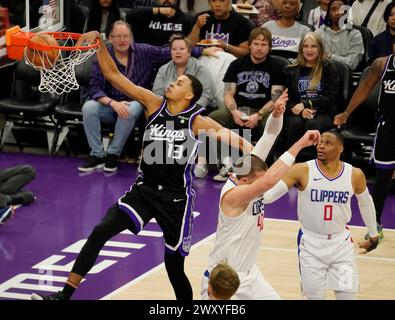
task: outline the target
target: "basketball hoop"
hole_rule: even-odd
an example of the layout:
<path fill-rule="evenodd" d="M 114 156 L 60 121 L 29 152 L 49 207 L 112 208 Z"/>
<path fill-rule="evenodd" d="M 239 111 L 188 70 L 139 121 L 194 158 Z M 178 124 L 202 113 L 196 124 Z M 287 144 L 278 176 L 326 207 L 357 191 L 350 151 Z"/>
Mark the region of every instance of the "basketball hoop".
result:
<path fill-rule="evenodd" d="M 72 90 L 76 90 L 80 87 L 76 79 L 75 70 L 75 66 L 82 64 L 92 56 L 99 48 L 99 41 L 97 40 L 91 45 L 81 43 L 78 47 L 76 44 L 81 35 L 77 33 L 63 32 L 45 32 L 41 33 L 23 32 L 16 26 L 6 31 L 6 38 L 7 54 L 8 58 L 20 60 L 24 58 L 27 64 L 40 71 L 41 79 L 38 89 L 43 93 L 54 93 L 60 95 L 64 93 L 68 93 Z M 48 35 L 57 40 L 58 44 L 54 45 L 49 41 L 45 43 L 45 41 L 32 41 L 32 38 L 38 35 Z"/>

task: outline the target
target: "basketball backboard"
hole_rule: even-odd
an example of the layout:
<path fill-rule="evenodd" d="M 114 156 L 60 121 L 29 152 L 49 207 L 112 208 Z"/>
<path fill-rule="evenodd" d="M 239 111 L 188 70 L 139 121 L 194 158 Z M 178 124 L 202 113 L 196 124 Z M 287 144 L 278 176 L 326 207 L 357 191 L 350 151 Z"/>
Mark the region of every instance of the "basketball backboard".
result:
<path fill-rule="evenodd" d="M 0 0 L 0 61 L 6 57 L 5 38 L 5 30 L 18 24 L 23 31 L 28 31 L 39 32 L 44 31 L 53 32 L 61 30 L 64 26 L 64 0 Z"/>

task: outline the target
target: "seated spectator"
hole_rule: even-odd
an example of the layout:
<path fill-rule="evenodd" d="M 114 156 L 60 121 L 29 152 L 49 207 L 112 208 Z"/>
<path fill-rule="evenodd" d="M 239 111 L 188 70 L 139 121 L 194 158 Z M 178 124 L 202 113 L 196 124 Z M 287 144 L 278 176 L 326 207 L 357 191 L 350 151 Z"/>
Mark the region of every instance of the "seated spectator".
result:
<path fill-rule="evenodd" d="M 13 206 L 18 205 L 28 204 L 34 201 L 35 197 L 32 191 L 23 188 L 36 177 L 36 171 L 31 165 L 20 165 L 18 166 L 0 169 L 0 224 L 1 224 L 8 220 L 12 215 L 14 211 Z"/>
<path fill-rule="evenodd" d="M 237 3 L 244 3 L 248 2 L 253 5 L 255 6 L 255 7 L 259 12 L 259 14 L 254 14 L 249 16 L 249 19 L 253 22 L 256 27 L 260 26 L 266 22 L 272 20 L 277 20 L 278 17 L 275 9 L 272 3 L 272 0 L 247 0 L 249 1 L 242 0 L 238 0 Z"/>
<path fill-rule="evenodd" d="M 320 5 L 310 11 L 308 18 L 308 24 L 312 25 L 314 29 L 315 30 L 316 30 L 321 27 L 320 26 L 324 24 L 324 22 L 328 9 L 328 5 L 330 1 L 331 0 L 318 0 L 319 4 Z"/>
<path fill-rule="evenodd" d="M 215 107 L 215 101 L 213 101 L 213 83 L 209 71 L 201 64 L 199 60 L 191 56 L 192 45 L 189 38 L 178 35 L 173 35 L 170 41 L 171 56 L 172 60 L 160 68 L 157 74 L 152 91 L 158 95 L 164 96 L 165 89 L 181 75 L 186 74 L 192 75 L 199 79 L 203 86 L 203 91 L 200 99 L 196 103 L 205 108 L 209 106 Z"/>
<path fill-rule="evenodd" d="M 395 42 L 395 2 L 390 2 L 387 6 L 384 12 L 383 19 L 387 25 L 386 30 L 379 34 L 373 38 L 370 44 L 368 56 L 369 57 L 368 64 L 371 64 L 376 58 L 381 57 L 387 56 L 393 53 L 393 46 Z"/>
<path fill-rule="evenodd" d="M 269 21 L 262 25 L 272 33 L 272 53 L 275 54 L 280 55 L 288 59 L 296 58 L 298 51 L 299 45 L 305 34 L 310 31 L 310 28 L 301 24 L 295 20 L 300 11 L 301 5 L 300 0 L 283 0 L 282 2 L 280 18 L 276 21 Z"/>
<path fill-rule="evenodd" d="M 189 36 L 194 45 L 202 39 L 212 40 L 214 39 L 219 41 L 218 46 L 228 52 L 238 57 L 244 56 L 249 53 L 248 44 L 248 37 L 252 29 L 252 25 L 248 19 L 231 9 L 231 0 L 209 0 L 211 10 L 203 12 L 197 15 L 195 24 Z"/>
<path fill-rule="evenodd" d="M 137 101 L 130 101 L 130 98 L 124 95 L 112 86 L 105 79 L 96 60 L 91 71 L 89 93 L 90 100 L 86 101 L 82 107 L 84 128 L 91 151 L 88 161 L 82 165 L 78 167 L 79 171 L 84 172 L 90 172 L 103 167 L 106 172 L 115 172 L 118 168 L 118 161 L 125 143 L 136 122 L 143 111 L 143 107 Z M 109 50 L 120 72 L 129 78 L 133 77 L 133 68 L 138 61 L 135 56 L 138 52 L 133 52 L 132 47 L 132 35 L 131 30 L 126 23 L 120 20 L 115 22 L 109 37 L 111 43 Z M 115 123 L 115 128 L 113 138 L 108 146 L 106 158 L 101 140 L 101 122 L 108 123 Z"/>
<path fill-rule="evenodd" d="M 352 5 L 348 18 L 349 22 L 353 25 L 357 25 L 367 27 L 372 32 L 374 36 L 384 31 L 386 27 L 386 23 L 383 19 L 383 14 L 387 5 L 392 0 L 378 0 L 380 1 L 372 0 L 355 0 Z M 371 14 L 368 16 L 369 13 L 374 5 L 375 7 Z"/>
<path fill-rule="evenodd" d="M 108 37 L 110 32 L 110 28 L 112 24 L 116 21 L 120 19 L 125 20 L 125 15 L 119 9 L 118 0 L 92 0 L 88 16 L 86 20 L 85 25 L 83 29 L 83 33 L 90 31 L 96 30 L 100 32 L 105 41 Z"/>
<path fill-rule="evenodd" d="M 171 35 L 176 33 L 185 35 L 189 35 L 192 29 L 194 22 L 194 16 L 185 14 L 179 7 L 176 0 L 159 0 L 159 7 L 146 7 L 134 9 L 127 15 L 127 20 L 133 29 L 134 37 L 136 42 L 148 43 L 154 45 L 160 45 L 158 46 L 168 45 Z"/>
<path fill-rule="evenodd" d="M 285 81 L 282 76 L 282 67 L 276 64 L 276 60 L 273 60 L 269 55 L 271 47 L 271 34 L 269 29 L 259 27 L 252 30 L 248 42 L 250 50 L 250 54 L 235 60 L 231 63 L 224 77 L 225 87 L 224 100 L 226 108 L 217 110 L 209 114 L 208 116 L 227 128 L 236 129 L 248 129 L 252 130 L 254 136 L 258 138 L 262 136 L 266 122 L 273 108 L 274 102 L 281 94 L 284 88 Z M 219 159 L 223 164 L 218 175 L 214 176 L 214 180 L 219 181 L 225 181 L 227 178 L 227 173 L 233 165 L 231 157 L 226 157 L 223 159 Z M 250 108 L 250 113 L 247 115 L 240 111 L 241 106 Z"/>
<path fill-rule="evenodd" d="M 284 121 L 286 130 L 285 133 L 285 148 L 289 148 L 295 142 L 308 130 L 316 129 L 322 132 L 332 128 L 333 118 L 337 112 L 335 103 L 338 92 L 339 84 L 339 79 L 335 67 L 332 62 L 324 56 L 324 47 L 322 41 L 316 33 L 310 32 L 306 34 L 300 45 L 298 56 L 295 64 L 287 67 L 285 73 L 289 99 L 286 106 L 286 111 Z"/>
<path fill-rule="evenodd" d="M 331 59 L 345 63 L 353 70 L 357 68 L 363 57 L 364 53 L 364 47 L 362 35 L 360 31 L 354 28 L 344 20 L 344 15 L 348 15 L 345 11 L 346 0 L 331 0 L 328 6 L 328 11 L 326 16 L 324 25 L 315 31 L 321 38 L 324 44 L 326 55 Z"/>

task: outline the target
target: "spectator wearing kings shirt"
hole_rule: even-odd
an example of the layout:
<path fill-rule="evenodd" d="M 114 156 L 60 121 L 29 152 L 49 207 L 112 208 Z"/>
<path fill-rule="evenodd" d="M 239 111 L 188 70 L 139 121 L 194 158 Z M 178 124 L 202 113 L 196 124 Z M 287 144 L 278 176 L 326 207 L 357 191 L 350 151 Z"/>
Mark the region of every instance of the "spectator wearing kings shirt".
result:
<path fill-rule="evenodd" d="M 249 54 L 248 39 L 250 33 L 253 27 L 252 26 L 247 18 L 231 9 L 231 0 L 209 0 L 211 10 L 197 14 L 196 17 L 195 23 L 189 37 L 194 44 L 202 40 L 210 42 L 214 40 L 217 46 L 229 53 L 237 57 L 241 57 L 245 55 Z"/>
<path fill-rule="evenodd" d="M 146 43 L 159 46 L 168 46 L 170 37 L 174 34 L 188 35 L 191 31 L 194 24 L 194 15 L 185 14 L 179 7 L 177 0 L 158 0 L 159 6 L 155 7 L 145 7 L 133 9 L 130 13 L 127 14 L 126 19 L 132 27 L 135 41 L 139 43 Z"/>
<path fill-rule="evenodd" d="M 262 26 L 268 29 L 272 34 L 272 52 L 273 54 L 282 56 L 288 59 L 294 59 L 297 55 L 300 42 L 309 31 L 311 31 L 310 28 L 295 21 L 295 20 L 299 13 L 301 6 L 300 0 L 283 0 L 281 6 L 280 18 L 275 21 L 269 21 L 263 24 Z"/>

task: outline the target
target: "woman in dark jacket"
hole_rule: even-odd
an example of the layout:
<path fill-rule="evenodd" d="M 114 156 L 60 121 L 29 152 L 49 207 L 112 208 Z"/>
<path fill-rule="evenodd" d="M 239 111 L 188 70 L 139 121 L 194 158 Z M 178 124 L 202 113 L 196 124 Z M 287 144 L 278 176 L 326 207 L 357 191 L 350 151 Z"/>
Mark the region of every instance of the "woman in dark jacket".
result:
<path fill-rule="evenodd" d="M 286 133 L 285 140 L 285 148 L 292 146 L 307 130 L 316 129 L 322 132 L 331 128 L 334 116 L 337 112 L 336 105 L 336 99 L 339 87 L 339 81 L 336 68 L 332 62 L 324 56 L 324 47 L 322 41 L 316 33 L 308 32 L 300 44 L 297 59 L 295 63 L 286 68 L 286 77 L 289 99 L 286 107 L 285 120 Z"/>

